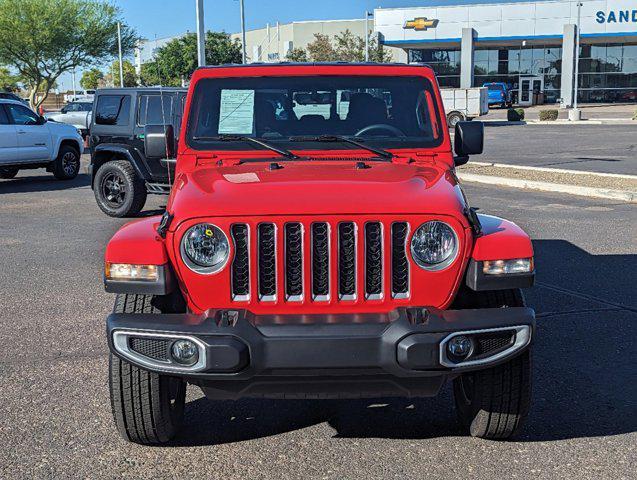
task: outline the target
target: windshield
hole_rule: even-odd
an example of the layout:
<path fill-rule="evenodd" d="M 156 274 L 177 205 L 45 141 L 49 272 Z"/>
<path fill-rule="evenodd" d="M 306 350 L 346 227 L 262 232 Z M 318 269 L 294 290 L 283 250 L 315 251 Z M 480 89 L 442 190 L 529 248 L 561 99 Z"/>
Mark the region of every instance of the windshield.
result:
<path fill-rule="evenodd" d="M 488 90 L 495 91 L 502 91 L 504 90 L 502 85 L 498 84 L 487 84 Z"/>
<path fill-rule="evenodd" d="M 442 125 L 431 83 L 424 77 L 339 76 L 317 76 L 313 77 L 268 77 L 212 78 L 200 80 L 195 87 L 186 135 L 189 146 L 201 150 L 247 150 L 246 141 L 228 141 L 228 135 L 258 138 L 283 148 L 302 150 L 359 148 L 352 144 L 340 141 L 313 143 L 311 137 L 330 136 L 353 139 L 370 146 L 380 148 L 395 148 L 434 147 L 443 142 Z M 222 142 L 220 136 L 226 136 Z"/>

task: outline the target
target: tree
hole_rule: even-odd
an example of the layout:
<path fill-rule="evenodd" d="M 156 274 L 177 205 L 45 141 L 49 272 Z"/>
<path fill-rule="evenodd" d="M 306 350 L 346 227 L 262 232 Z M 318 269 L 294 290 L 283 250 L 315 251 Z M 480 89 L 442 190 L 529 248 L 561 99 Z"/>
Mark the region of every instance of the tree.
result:
<path fill-rule="evenodd" d="M 154 60 L 142 65 L 141 75 L 141 84 L 148 85 L 182 86 L 182 81 L 187 81 L 198 66 L 197 57 L 197 43 L 196 34 L 190 33 L 170 41 L 158 49 Z M 241 45 L 238 41 L 232 41 L 229 35 L 224 32 L 215 32 L 207 31 L 206 36 L 206 65 L 213 65 L 242 62 Z"/>
<path fill-rule="evenodd" d="M 294 49 L 291 53 L 294 53 L 295 57 L 306 59 L 301 61 L 307 61 L 308 54 L 311 61 L 329 61 L 362 62 L 365 60 L 365 43 L 364 38 L 353 34 L 350 30 L 346 30 L 335 36 L 332 40 L 329 36 L 321 34 L 314 34 L 315 40 L 307 45 L 307 53 L 301 48 Z M 373 38 L 369 40 L 369 61 L 381 63 L 392 61 L 392 57 L 376 39 Z M 290 53 L 287 58 L 290 59 Z"/>
<path fill-rule="evenodd" d="M 102 71 L 97 68 L 92 68 L 89 70 L 84 71 L 81 78 L 80 83 L 83 89 L 88 90 L 95 90 L 100 86 L 100 82 L 104 79 L 104 75 Z"/>
<path fill-rule="evenodd" d="M 328 35 L 318 34 L 314 34 L 315 40 L 307 45 L 307 50 L 311 61 L 318 62 L 322 62 L 337 61 L 337 55 L 335 50 Z"/>
<path fill-rule="evenodd" d="M 120 19 L 120 10 L 106 1 L 90 0 L 0 0 L 0 62 L 12 66 L 24 79 L 28 86 L 31 105 L 35 110 L 45 101 L 54 83 L 63 73 L 102 62 L 115 56 L 117 52 L 117 23 Z M 131 52 L 137 41 L 137 37 L 132 29 L 122 24 L 122 48 L 125 54 Z M 36 97 L 37 91 L 42 91 L 43 95 Z"/>
<path fill-rule="evenodd" d="M 134 65 L 130 61 L 123 59 L 123 73 L 124 87 L 134 87 L 138 85 L 138 81 L 136 71 Z M 112 85 L 116 87 L 120 87 L 120 77 L 119 60 L 115 60 L 109 68 L 109 73 L 106 75 L 105 80 L 107 84 Z"/>
<path fill-rule="evenodd" d="M 164 85 L 168 86 L 170 83 L 163 83 L 159 73 L 159 66 L 157 62 L 153 60 L 145 63 L 141 65 L 140 78 L 140 84 L 143 86 L 155 86 Z"/>
<path fill-rule="evenodd" d="M 0 91 L 5 91 L 14 92 L 19 90 L 19 84 L 21 83 L 21 79 L 18 75 L 13 75 L 10 70 L 6 67 L 0 66 Z"/>
<path fill-rule="evenodd" d="M 335 51 L 336 57 L 338 61 L 353 62 L 362 62 L 365 58 L 365 43 L 363 38 L 353 35 L 351 31 L 348 29 L 333 38 L 336 44 Z"/>
<path fill-rule="evenodd" d="M 286 56 L 286 60 L 292 62 L 308 62 L 308 58 L 306 50 L 302 48 L 294 48 L 290 50 Z"/>

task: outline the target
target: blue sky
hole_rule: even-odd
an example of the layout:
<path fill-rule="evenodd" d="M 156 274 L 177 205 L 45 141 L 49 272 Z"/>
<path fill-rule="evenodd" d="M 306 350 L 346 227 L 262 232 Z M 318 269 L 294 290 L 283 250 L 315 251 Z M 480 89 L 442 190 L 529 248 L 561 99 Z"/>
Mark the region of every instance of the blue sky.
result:
<path fill-rule="evenodd" d="M 410 7 L 433 5 L 446 5 L 492 3 L 502 3 L 497 0 L 320 0 L 316 1 L 300 0 L 245 0 L 246 29 L 263 28 L 267 23 L 274 24 L 278 21 L 283 24 L 294 21 L 362 18 L 366 9 L 371 11 L 375 8 Z M 195 31 L 195 0 L 110 0 L 121 8 L 125 22 L 136 29 L 139 35 L 149 39 L 171 36 L 189 31 Z M 222 30 L 232 33 L 240 31 L 239 0 L 204 0 L 205 26 L 210 30 Z M 60 77 L 59 83 L 62 90 L 71 88 L 71 74 Z M 79 90 L 79 80 L 82 72 L 78 72 L 77 78 Z M 510 2 L 515 0 L 502 0 Z"/>

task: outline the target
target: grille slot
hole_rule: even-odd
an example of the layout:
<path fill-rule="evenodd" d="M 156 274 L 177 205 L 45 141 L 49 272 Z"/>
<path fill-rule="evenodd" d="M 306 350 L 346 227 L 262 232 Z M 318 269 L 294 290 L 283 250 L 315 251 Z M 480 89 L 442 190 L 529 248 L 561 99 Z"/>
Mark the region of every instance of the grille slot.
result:
<path fill-rule="evenodd" d="M 382 227 L 379 222 L 370 222 L 365 224 L 365 273 L 366 295 L 368 299 L 378 299 L 382 298 L 383 277 L 383 268 Z"/>
<path fill-rule="evenodd" d="M 339 266 L 339 297 L 343 300 L 354 300 L 356 296 L 356 227 L 353 222 L 344 222 L 339 224 L 338 228 L 339 238 L 339 254 L 338 258 Z"/>
<path fill-rule="evenodd" d="M 147 357 L 156 360 L 169 362 L 169 352 L 170 340 L 150 338 L 130 337 L 129 340 L 129 346 L 130 350 Z"/>
<path fill-rule="evenodd" d="M 258 225 L 258 260 L 259 298 L 263 301 L 272 301 L 276 300 L 276 236 L 274 223 L 263 223 Z"/>
<path fill-rule="evenodd" d="M 397 222 L 392 224 L 392 236 L 391 240 L 392 250 L 392 296 L 395 298 L 405 298 L 409 296 L 409 264 L 406 252 L 406 243 L 409 229 L 407 222 Z"/>
<path fill-rule="evenodd" d="M 301 223 L 289 223 L 285 225 L 285 257 L 286 279 L 286 299 L 289 301 L 301 301 L 303 297 L 303 229 Z"/>
<path fill-rule="evenodd" d="M 243 224 L 232 225 L 231 232 L 235 248 L 235 254 L 232 266 L 232 292 L 233 300 L 238 301 L 248 301 L 250 296 L 249 287 L 250 272 L 249 263 L 249 234 L 247 225 Z"/>
<path fill-rule="evenodd" d="M 326 222 L 312 223 L 312 293 L 314 301 L 325 301 L 329 300 L 329 246 L 329 227 Z"/>

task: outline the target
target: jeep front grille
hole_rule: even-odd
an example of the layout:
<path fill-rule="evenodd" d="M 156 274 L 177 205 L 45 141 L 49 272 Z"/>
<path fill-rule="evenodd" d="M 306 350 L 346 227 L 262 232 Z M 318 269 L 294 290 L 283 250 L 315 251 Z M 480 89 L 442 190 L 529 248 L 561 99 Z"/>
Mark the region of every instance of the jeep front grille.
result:
<path fill-rule="evenodd" d="M 257 290 L 256 300 L 263 302 L 312 302 L 316 303 L 370 301 L 388 298 L 404 299 L 410 297 L 410 264 L 407 256 L 408 222 L 357 221 L 349 220 L 330 222 L 313 220 L 274 223 L 266 221 L 256 224 L 253 233 L 247 224 L 233 224 L 230 229 L 235 251 L 231 267 L 232 283 L 232 299 L 238 302 L 251 300 L 251 287 Z"/>

